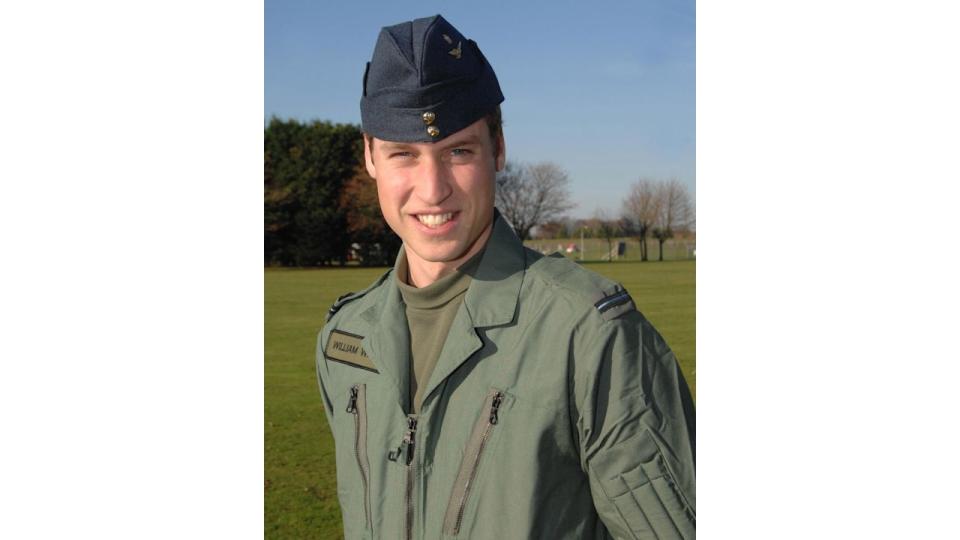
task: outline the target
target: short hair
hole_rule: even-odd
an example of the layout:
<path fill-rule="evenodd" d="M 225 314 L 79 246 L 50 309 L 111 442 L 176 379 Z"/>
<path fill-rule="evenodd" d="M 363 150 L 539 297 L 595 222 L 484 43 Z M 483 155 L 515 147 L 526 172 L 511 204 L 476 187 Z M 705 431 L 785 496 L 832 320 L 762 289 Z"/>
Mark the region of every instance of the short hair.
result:
<path fill-rule="evenodd" d="M 501 150 L 499 146 L 500 138 L 502 134 L 502 125 L 503 125 L 501 109 L 499 103 L 488 113 L 484 117 L 488 126 L 490 135 L 494 148 L 494 155 L 499 154 Z"/>

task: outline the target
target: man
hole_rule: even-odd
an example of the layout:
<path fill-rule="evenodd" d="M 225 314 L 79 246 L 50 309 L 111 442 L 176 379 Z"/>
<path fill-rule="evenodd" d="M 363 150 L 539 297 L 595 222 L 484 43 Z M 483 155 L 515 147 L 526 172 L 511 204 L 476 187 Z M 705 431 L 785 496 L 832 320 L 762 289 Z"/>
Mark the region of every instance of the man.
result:
<path fill-rule="evenodd" d="M 503 97 L 493 70 L 478 48 L 439 15 L 383 28 L 366 71 L 361 105 L 367 171 L 376 179 L 382 214 L 404 244 L 395 267 L 366 290 L 344 296 L 333 305 L 319 339 L 316 368 L 327 415 L 335 440 L 339 499 L 347 538 L 694 538 L 695 532 L 694 430 L 692 401 L 673 354 L 621 287 L 559 255 L 546 257 L 525 248 L 494 207 L 495 175 L 505 164 L 505 145 L 498 111 Z"/>

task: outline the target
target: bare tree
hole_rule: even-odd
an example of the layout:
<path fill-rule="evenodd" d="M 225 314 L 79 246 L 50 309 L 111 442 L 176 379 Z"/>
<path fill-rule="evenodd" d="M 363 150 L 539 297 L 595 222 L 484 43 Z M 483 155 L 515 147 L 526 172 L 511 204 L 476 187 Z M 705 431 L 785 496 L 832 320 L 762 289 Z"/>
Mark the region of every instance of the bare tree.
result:
<path fill-rule="evenodd" d="M 496 206 L 511 224 L 522 241 L 530 238 L 530 231 L 536 226 L 561 217 L 563 213 L 575 206 L 570 202 L 568 189 L 569 179 L 565 171 L 551 161 L 525 166 L 508 161 L 504 169 L 497 175 Z"/>
<path fill-rule="evenodd" d="M 596 223 L 596 229 L 600 236 L 605 239 L 608 245 L 605 258 L 609 260 L 613 260 L 613 252 L 612 241 L 616 236 L 620 229 L 620 225 L 618 221 L 608 219 L 607 215 L 602 209 L 596 209 L 594 216 Z"/>
<path fill-rule="evenodd" d="M 658 195 L 657 182 L 647 178 L 641 178 L 631 186 L 630 192 L 623 204 L 623 217 L 625 222 L 629 224 L 629 233 L 639 241 L 642 262 L 648 260 L 647 239 L 657 221 L 660 210 L 660 201 Z"/>
<path fill-rule="evenodd" d="M 651 234 L 658 242 L 659 252 L 659 256 L 658 260 L 663 262 L 663 248 L 664 244 L 667 240 L 673 236 L 673 232 L 668 229 L 663 229 L 658 227 L 654 227 Z"/>
<path fill-rule="evenodd" d="M 665 182 L 657 183 L 655 191 L 655 198 L 659 201 L 653 232 L 653 236 L 659 241 L 659 260 L 663 261 L 663 246 L 668 239 L 672 238 L 675 232 L 685 231 L 694 224 L 694 209 L 692 197 L 684 184 L 675 178 Z"/>

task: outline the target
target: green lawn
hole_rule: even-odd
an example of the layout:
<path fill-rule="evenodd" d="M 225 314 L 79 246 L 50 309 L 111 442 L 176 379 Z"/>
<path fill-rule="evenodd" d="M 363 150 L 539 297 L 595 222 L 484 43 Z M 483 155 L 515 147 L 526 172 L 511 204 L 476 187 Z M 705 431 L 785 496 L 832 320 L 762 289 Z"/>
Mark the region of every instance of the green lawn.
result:
<path fill-rule="evenodd" d="M 386 269 L 334 268 L 301 270 L 265 269 L 265 449 L 264 537 L 269 539 L 342 538 L 339 509 L 336 498 L 335 463 L 333 444 L 323 412 L 314 372 L 314 351 L 317 334 L 323 323 L 326 310 L 342 293 L 363 289 Z M 695 262 L 691 261 L 588 263 L 584 266 L 620 282 L 630 291 L 638 306 L 664 336 L 675 352 L 695 396 Z"/>

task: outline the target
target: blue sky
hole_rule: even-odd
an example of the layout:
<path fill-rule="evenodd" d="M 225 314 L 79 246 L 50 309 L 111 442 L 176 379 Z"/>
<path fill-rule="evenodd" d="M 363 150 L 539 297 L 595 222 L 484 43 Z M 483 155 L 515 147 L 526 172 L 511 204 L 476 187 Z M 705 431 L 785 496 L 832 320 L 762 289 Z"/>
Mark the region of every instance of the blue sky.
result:
<path fill-rule="evenodd" d="M 439 13 L 478 44 L 494 68 L 506 99 L 502 106 L 509 159 L 530 163 L 549 160 L 557 163 L 570 174 L 575 217 L 589 217 L 599 209 L 617 216 L 630 184 L 642 176 L 663 179 L 677 177 L 695 193 L 695 5 L 693 1 L 575 2 L 435 2 L 335 2 L 265 0 L 265 117 L 317 119 L 360 124 L 359 104 L 363 72 L 381 27 Z"/>

